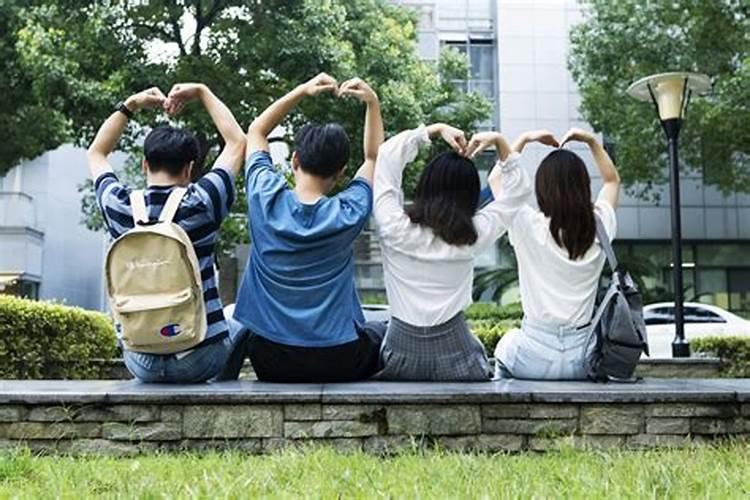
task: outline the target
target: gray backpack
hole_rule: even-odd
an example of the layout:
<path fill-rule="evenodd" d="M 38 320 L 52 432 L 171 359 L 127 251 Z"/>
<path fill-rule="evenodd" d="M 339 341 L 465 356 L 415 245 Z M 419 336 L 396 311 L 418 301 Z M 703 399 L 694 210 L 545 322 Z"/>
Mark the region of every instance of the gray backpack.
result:
<path fill-rule="evenodd" d="M 589 378 L 595 381 L 635 381 L 634 373 L 642 353 L 649 355 L 645 323 L 643 316 L 641 296 L 631 276 L 619 267 L 617 260 L 603 225 L 597 216 L 596 221 L 597 236 L 612 270 L 611 282 L 594 315 L 591 334 L 588 341 L 584 361 L 585 369 Z"/>

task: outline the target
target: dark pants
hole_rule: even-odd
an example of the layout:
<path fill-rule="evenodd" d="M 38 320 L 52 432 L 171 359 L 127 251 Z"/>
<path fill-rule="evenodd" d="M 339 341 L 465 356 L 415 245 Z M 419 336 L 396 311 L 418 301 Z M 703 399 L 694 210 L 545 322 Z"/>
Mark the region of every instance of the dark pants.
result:
<path fill-rule="evenodd" d="M 369 322 L 358 329 L 358 339 L 338 346 L 319 348 L 291 346 L 277 343 L 253 334 L 248 342 L 248 354 L 258 379 L 266 382 L 305 383 L 343 382 L 366 379 L 380 369 L 380 348 L 386 329 L 386 324 L 378 322 Z"/>

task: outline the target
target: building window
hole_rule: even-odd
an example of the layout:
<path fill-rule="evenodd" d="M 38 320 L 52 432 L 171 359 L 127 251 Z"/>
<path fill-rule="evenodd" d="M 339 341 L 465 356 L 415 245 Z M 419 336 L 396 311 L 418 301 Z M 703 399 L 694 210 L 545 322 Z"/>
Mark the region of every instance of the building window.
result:
<path fill-rule="evenodd" d="M 743 269 L 732 269 L 728 271 L 729 291 L 729 305 L 730 309 L 746 316 L 750 316 L 750 267 Z"/>
<path fill-rule="evenodd" d="M 34 281 L 15 276 L 4 276 L 0 274 L 0 294 L 35 300 L 39 300 L 39 282 Z"/>
<path fill-rule="evenodd" d="M 469 79 L 465 80 L 454 80 L 453 84 L 458 88 L 466 92 L 477 92 L 489 100 L 492 104 L 493 112 L 490 118 L 479 124 L 479 129 L 497 129 L 497 96 L 495 43 L 493 39 L 469 39 L 461 41 L 446 41 L 443 45 L 453 48 L 466 56 L 470 66 Z"/>
<path fill-rule="evenodd" d="M 712 304 L 750 319 L 750 246 L 746 243 L 713 243 L 687 243 L 683 245 L 683 281 L 686 300 Z M 642 287 L 641 291 L 645 304 L 673 300 L 672 261 L 670 244 L 655 242 L 651 243 L 619 242 L 615 247 L 620 261 L 638 280 Z"/>

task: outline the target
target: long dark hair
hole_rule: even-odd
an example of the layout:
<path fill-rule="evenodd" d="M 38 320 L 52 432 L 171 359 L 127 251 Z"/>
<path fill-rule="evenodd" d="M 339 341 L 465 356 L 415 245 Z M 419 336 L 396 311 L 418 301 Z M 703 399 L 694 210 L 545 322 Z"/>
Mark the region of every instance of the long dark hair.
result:
<path fill-rule="evenodd" d="M 595 232 L 595 222 L 591 197 L 590 178 L 583 160 L 576 154 L 567 150 L 559 149 L 552 152 L 545 157 L 536 173 L 535 186 L 537 201 L 540 209 L 550 220 L 550 232 L 555 242 L 561 247 L 567 249 L 570 260 L 578 260 L 584 255 L 594 242 Z"/>
<path fill-rule="evenodd" d="M 431 228 L 435 234 L 450 245 L 473 245 L 478 237 L 473 221 L 479 203 L 480 183 L 478 172 L 472 161 L 454 152 L 445 152 L 435 157 L 424 169 L 419 180 L 412 205 L 406 211 L 412 222 Z"/>

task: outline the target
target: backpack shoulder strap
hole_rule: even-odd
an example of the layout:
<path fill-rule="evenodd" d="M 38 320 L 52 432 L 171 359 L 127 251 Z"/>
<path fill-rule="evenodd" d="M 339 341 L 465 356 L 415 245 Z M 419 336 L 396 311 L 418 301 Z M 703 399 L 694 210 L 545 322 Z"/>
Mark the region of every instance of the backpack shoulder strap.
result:
<path fill-rule="evenodd" d="M 129 197 L 133 216 L 133 219 L 136 226 L 140 223 L 147 223 L 149 219 L 145 201 L 145 192 L 142 190 L 136 190 L 131 192 Z"/>
<path fill-rule="evenodd" d="M 609 304 L 613 299 L 618 292 L 618 288 L 615 286 L 610 286 L 601 302 L 595 310 L 591 323 L 595 330 L 601 319 Z"/>
<path fill-rule="evenodd" d="M 611 269 L 614 273 L 618 268 L 618 262 L 610 241 L 603 224 L 601 220 L 598 216 L 595 216 L 596 228 L 596 235 L 609 263 Z"/>
<path fill-rule="evenodd" d="M 187 189 L 183 187 L 176 187 L 171 192 L 163 208 L 159 218 L 159 222 L 165 222 L 172 223 L 181 202 L 187 191 Z"/>

